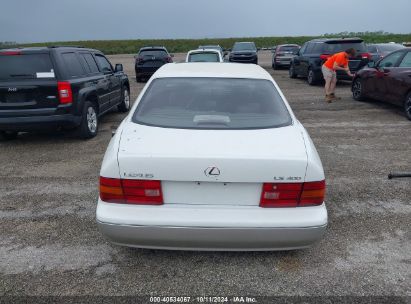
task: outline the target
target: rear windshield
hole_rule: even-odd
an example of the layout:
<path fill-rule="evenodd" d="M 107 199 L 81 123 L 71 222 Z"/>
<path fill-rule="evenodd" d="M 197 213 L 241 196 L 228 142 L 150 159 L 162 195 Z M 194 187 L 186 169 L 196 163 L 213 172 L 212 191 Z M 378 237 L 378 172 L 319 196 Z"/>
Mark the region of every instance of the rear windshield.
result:
<path fill-rule="evenodd" d="M 324 53 L 329 54 L 333 54 L 335 53 L 344 51 L 348 49 L 353 48 L 358 52 L 356 53 L 363 53 L 367 52 L 367 48 L 363 42 L 348 42 L 340 43 L 342 42 L 335 43 L 331 42 L 333 43 L 325 43 L 324 46 Z"/>
<path fill-rule="evenodd" d="M 232 50 L 235 51 L 256 51 L 256 47 L 254 43 L 235 43 Z"/>
<path fill-rule="evenodd" d="M 374 45 L 369 45 L 367 46 L 368 52 L 373 53 L 377 53 L 377 47 Z"/>
<path fill-rule="evenodd" d="M 142 98 L 133 116 L 133 122 L 140 124 L 160 127 L 190 129 L 252 129 L 273 128 L 290 125 L 292 121 L 289 113 L 279 93 L 271 81 L 265 80 L 247 79 L 213 78 L 161 78 L 153 81 Z"/>
<path fill-rule="evenodd" d="M 168 55 L 166 51 L 162 50 L 144 50 L 146 51 L 142 51 L 138 54 L 143 57 L 149 56 L 152 57 L 167 57 Z"/>
<path fill-rule="evenodd" d="M 386 44 L 384 45 L 379 45 L 379 48 L 381 52 L 392 52 L 403 48 L 405 47 L 399 44 Z"/>
<path fill-rule="evenodd" d="M 209 53 L 203 52 L 201 53 L 193 53 L 189 55 L 189 62 L 219 62 L 219 58 L 218 54 L 211 52 Z"/>
<path fill-rule="evenodd" d="M 299 49 L 299 47 L 297 46 L 283 46 L 279 48 L 278 51 L 281 52 L 292 52 Z"/>
<path fill-rule="evenodd" d="M 50 58 L 49 54 L 20 54 L 18 55 L 0 55 L 0 79 L 25 79 L 48 78 L 55 78 L 53 66 Z"/>

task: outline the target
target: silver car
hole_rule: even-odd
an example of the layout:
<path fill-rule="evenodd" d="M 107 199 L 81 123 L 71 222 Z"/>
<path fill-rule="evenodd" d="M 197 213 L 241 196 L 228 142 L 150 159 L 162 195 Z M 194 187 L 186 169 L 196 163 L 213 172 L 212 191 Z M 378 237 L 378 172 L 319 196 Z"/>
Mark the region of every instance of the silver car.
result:
<path fill-rule="evenodd" d="M 300 48 L 300 46 L 296 44 L 286 44 L 282 45 L 278 45 L 273 51 L 272 64 L 272 69 L 276 69 L 280 67 L 289 67 L 291 62 L 292 57 L 293 58 Z"/>

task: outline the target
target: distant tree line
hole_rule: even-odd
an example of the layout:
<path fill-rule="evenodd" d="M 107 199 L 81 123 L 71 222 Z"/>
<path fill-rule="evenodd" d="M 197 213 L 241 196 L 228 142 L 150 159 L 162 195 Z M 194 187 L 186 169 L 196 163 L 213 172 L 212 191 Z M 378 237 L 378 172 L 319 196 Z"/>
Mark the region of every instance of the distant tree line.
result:
<path fill-rule="evenodd" d="M 0 41 L 0 48 L 10 47 L 12 46 L 16 46 L 17 44 L 16 42 L 12 41 L 3 41 L 5 42 Z"/>
<path fill-rule="evenodd" d="M 141 47 L 146 46 L 166 46 L 170 52 L 186 52 L 201 45 L 214 44 L 218 44 L 227 49 L 232 47 L 235 41 L 254 41 L 258 47 L 270 47 L 281 44 L 290 43 L 301 45 L 307 41 L 315 38 L 324 37 L 361 37 L 365 42 L 370 43 L 397 42 L 399 43 L 411 41 L 411 34 L 394 34 L 381 31 L 375 32 L 346 32 L 327 34 L 316 36 L 298 36 L 276 37 L 253 37 L 231 38 L 199 39 L 168 39 L 146 40 L 136 39 L 138 40 L 107 40 L 85 41 L 76 41 L 54 42 L 43 43 L 25 44 L 19 46 L 42 46 L 65 45 L 78 45 L 103 51 L 106 54 L 136 54 Z"/>

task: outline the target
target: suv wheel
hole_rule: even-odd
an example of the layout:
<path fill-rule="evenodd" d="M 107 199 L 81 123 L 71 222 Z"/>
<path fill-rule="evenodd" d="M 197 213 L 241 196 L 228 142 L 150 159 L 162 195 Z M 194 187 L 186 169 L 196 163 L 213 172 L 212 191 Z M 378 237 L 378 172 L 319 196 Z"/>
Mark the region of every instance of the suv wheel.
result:
<path fill-rule="evenodd" d="M 79 129 L 79 135 L 81 138 L 88 139 L 93 137 L 97 135 L 98 127 L 98 118 L 97 109 L 95 105 L 89 101 L 86 101 L 83 108 L 81 122 Z"/>
<path fill-rule="evenodd" d="M 411 91 L 407 96 L 405 101 L 404 104 L 404 108 L 406 116 L 410 121 L 411 119 Z"/>
<path fill-rule="evenodd" d="M 293 78 L 297 78 L 297 73 L 296 75 L 294 64 L 291 64 L 289 70 L 289 77 L 295 79 Z"/>
<path fill-rule="evenodd" d="M 273 70 L 276 70 L 278 68 L 275 62 L 273 62 L 272 65 Z"/>
<path fill-rule="evenodd" d="M 122 101 L 118 106 L 118 111 L 121 112 L 128 112 L 130 108 L 130 94 L 128 88 L 125 87 L 123 91 L 122 97 Z"/>
<path fill-rule="evenodd" d="M 313 72 L 312 68 L 309 68 L 308 73 L 307 80 L 309 85 L 313 85 L 317 84 L 318 80 L 316 76 L 314 70 Z"/>
<path fill-rule="evenodd" d="M 12 140 L 17 138 L 18 134 L 18 132 L 14 131 L 0 131 L 0 136 L 5 140 Z"/>
<path fill-rule="evenodd" d="M 353 83 L 352 86 L 352 92 L 354 100 L 358 101 L 362 101 L 365 99 L 364 96 L 363 92 L 362 87 L 361 79 L 360 78 L 356 78 Z"/>

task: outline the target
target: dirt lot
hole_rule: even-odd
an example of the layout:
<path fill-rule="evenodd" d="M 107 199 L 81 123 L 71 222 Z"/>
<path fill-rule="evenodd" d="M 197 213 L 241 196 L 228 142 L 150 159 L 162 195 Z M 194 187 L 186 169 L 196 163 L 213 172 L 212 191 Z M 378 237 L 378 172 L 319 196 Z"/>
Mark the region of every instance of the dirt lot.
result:
<path fill-rule="evenodd" d="M 112 112 L 103 118 L 99 135 L 94 139 L 84 142 L 67 133 L 23 134 L 15 141 L 0 143 L 0 295 L 138 295 L 398 295 L 411 295 L 411 247 L 410 236 L 411 194 L 411 179 L 388 181 L 387 174 L 392 170 L 411 170 L 411 124 L 398 108 L 378 102 L 356 102 L 351 99 L 349 83 L 340 84 L 337 92 L 343 99 L 330 105 L 322 101 L 323 92 L 321 87 L 310 87 L 303 79 L 290 80 L 286 70 L 274 71 L 270 68 L 270 53 L 262 53 L 260 62 L 272 75 L 284 92 L 297 116 L 309 131 L 321 156 L 326 173 L 328 186 L 327 204 L 329 212 L 329 227 L 324 239 L 310 249 L 293 252 L 237 253 L 206 253 L 127 249 L 109 244 L 98 232 L 95 220 L 98 175 L 104 152 L 111 136 L 110 127 L 119 123 L 125 115 Z M 144 85 L 135 83 L 132 55 L 110 56 L 113 63 L 123 63 L 130 77 L 133 101 Z M 175 60 L 182 60 L 182 54 L 177 54 Z"/>

